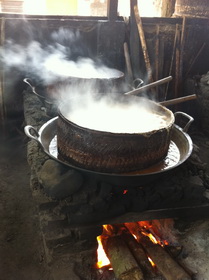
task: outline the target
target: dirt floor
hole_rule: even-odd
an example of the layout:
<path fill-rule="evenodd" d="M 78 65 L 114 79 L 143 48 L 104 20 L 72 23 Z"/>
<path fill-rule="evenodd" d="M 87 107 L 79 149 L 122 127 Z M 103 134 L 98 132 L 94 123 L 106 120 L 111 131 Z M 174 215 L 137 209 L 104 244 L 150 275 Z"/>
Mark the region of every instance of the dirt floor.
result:
<path fill-rule="evenodd" d="M 0 228 L 0 280 L 45 280 L 52 279 L 48 267 L 45 263 L 43 244 L 40 233 L 39 226 L 38 211 L 32 196 L 29 183 L 30 172 L 26 159 L 26 142 L 22 135 L 14 135 L 16 136 L 1 137 L 0 154 Z"/>

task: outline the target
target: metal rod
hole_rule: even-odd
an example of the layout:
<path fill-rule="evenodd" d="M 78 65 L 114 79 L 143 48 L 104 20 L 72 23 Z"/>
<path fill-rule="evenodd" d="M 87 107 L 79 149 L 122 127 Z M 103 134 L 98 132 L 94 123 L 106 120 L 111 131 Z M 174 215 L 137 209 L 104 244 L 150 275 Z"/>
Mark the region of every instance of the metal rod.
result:
<path fill-rule="evenodd" d="M 125 93 L 123 94 L 127 95 L 136 95 L 145 91 L 154 87 L 168 82 L 172 80 L 172 76 L 168 76 L 168 77 L 162 79 L 146 85 L 140 88 L 136 89 L 133 90 Z"/>

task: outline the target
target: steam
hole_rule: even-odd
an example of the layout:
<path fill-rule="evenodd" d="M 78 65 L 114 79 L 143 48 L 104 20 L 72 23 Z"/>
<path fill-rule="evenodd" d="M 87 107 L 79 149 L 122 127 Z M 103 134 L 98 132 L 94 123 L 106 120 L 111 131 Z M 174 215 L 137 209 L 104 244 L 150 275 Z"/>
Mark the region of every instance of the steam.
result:
<path fill-rule="evenodd" d="M 31 41 L 24 45 L 17 44 L 12 40 L 8 40 L 2 49 L 0 49 L 0 59 L 4 66 L 4 69 L 9 70 L 15 68 L 26 74 L 30 78 L 35 78 L 46 86 L 55 84 L 56 85 L 53 97 L 56 101 L 58 107 L 62 108 L 65 117 L 82 126 L 98 130 L 116 132 L 145 132 L 151 130 L 166 124 L 162 118 L 153 118 L 152 112 L 151 103 L 141 99 L 130 97 L 121 97 L 122 93 L 120 93 L 120 97 L 112 84 L 108 85 L 108 78 L 114 79 L 120 78 L 123 73 L 115 69 L 105 66 L 102 62 L 97 59 L 93 60 L 88 54 L 88 51 L 82 43 L 82 39 L 79 31 L 72 32 L 61 27 L 57 32 L 53 32 L 50 37 L 50 44 L 44 45 L 37 41 Z M 105 80 L 106 91 L 101 94 L 101 89 L 98 80 Z M 61 82 L 74 77 L 76 82 L 64 83 Z M 141 125 L 139 129 L 139 122 Z"/>
<path fill-rule="evenodd" d="M 74 32 L 61 28 L 58 31 L 51 34 L 51 44 L 43 47 L 39 41 L 33 41 L 24 46 L 16 43 L 12 40 L 8 40 L 3 48 L 0 49 L 0 59 L 6 69 L 9 70 L 14 67 L 30 75 L 37 77 L 46 85 L 68 77 L 93 78 L 106 78 L 118 75 L 117 71 L 108 67 L 97 61 L 97 62 L 89 57 L 81 56 L 82 52 L 80 45 L 76 46 L 79 42 L 80 38 L 80 34 L 78 31 Z"/>
<path fill-rule="evenodd" d="M 164 128 L 168 126 L 171 120 L 171 116 L 166 111 L 164 115 L 157 110 L 159 109 L 155 103 L 144 98 L 120 96 L 108 95 L 97 98 L 97 95 L 93 95 L 89 92 L 85 92 L 85 99 L 80 95 L 76 95 L 75 91 L 67 102 L 61 106 L 61 112 L 65 118 L 75 123 L 79 126 L 95 130 L 116 133 L 146 133 L 158 129 Z"/>

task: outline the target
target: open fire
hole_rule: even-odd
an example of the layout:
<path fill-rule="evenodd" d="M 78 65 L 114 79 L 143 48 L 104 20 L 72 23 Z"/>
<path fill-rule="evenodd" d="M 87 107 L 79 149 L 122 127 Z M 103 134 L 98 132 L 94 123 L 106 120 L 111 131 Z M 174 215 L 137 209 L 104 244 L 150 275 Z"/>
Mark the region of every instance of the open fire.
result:
<path fill-rule="evenodd" d="M 97 237 L 98 243 L 97 258 L 97 268 L 100 269 L 101 274 L 109 269 L 113 269 L 116 279 L 151 279 L 159 279 L 158 277 L 162 277 L 160 279 L 177 280 L 186 280 L 192 279 L 191 273 L 176 260 L 176 256 L 179 251 L 180 246 L 172 246 L 169 241 L 164 239 L 156 227 L 152 225 L 152 222 L 142 221 L 143 222 L 128 223 L 112 225 L 103 225 L 103 234 Z"/>
<path fill-rule="evenodd" d="M 201 250 L 196 252 L 196 243 L 198 239 L 195 234 L 193 245 L 186 235 L 178 236 L 179 244 L 174 239 L 176 233 L 172 234 L 170 225 L 162 232 L 160 227 L 155 224 L 153 228 L 153 219 L 166 219 L 192 217 L 196 215 L 203 218 L 208 211 L 207 199 L 204 195 L 205 189 L 198 171 L 204 172 L 201 164 L 193 163 L 193 155 L 186 165 L 182 166 L 174 176 L 164 177 L 152 182 L 134 187 L 128 187 L 126 182 L 120 188 L 111 183 L 101 182 L 93 182 L 86 179 L 80 187 L 80 173 L 76 191 L 69 196 L 69 182 L 64 192 L 62 188 L 62 198 L 69 198 L 59 201 L 48 201 L 41 206 L 41 216 L 44 217 L 42 225 L 47 248 L 50 253 L 47 261 L 51 262 L 51 256 L 55 257 L 66 254 L 76 263 L 76 274 L 87 280 L 106 280 L 125 279 L 126 272 L 117 278 L 117 265 L 121 264 L 120 269 L 124 268 L 138 274 L 143 280 L 192 279 L 194 273 L 201 277 L 197 280 L 202 280 L 201 274 L 208 276 L 207 272 L 208 266 L 205 255 Z M 95 256 L 97 246 L 95 237 L 102 234 L 102 224 L 108 224 L 108 230 L 112 230 L 111 234 L 105 232 L 106 238 L 100 240 L 108 259 L 107 264 L 100 264 L 101 268 L 92 268 L 96 263 Z M 38 108 L 39 104 L 36 96 L 27 91 L 25 95 L 25 106 L 29 115 L 36 116 L 35 124 L 41 117 L 41 125 L 44 121 L 42 116 L 43 112 Z M 38 151 L 30 154 L 31 158 L 38 158 L 32 162 L 40 162 L 45 167 L 47 163 L 52 163 L 52 159 L 46 161 L 38 147 Z M 140 221 L 147 220 L 152 221 L 144 224 L 132 223 L 138 227 L 127 230 L 128 225 L 123 222 Z M 151 233 L 159 243 L 155 245 L 146 235 L 137 233 L 143 228 L 144 233 Z M 40 196 L 43 196 L 42 190 L 50 195 L 47 188 L 46 181 L 42 180 L 43 187 L 40 191 Z M 56 232 L 52 232 L 55 226 L 59 228 L 65 226 L 61 235 Z M 187 273 L 182 267 L 182 262 L 187 269 L 193 273 Z M 188 257 L 183 259 L 182 251 L 188 253 Z M 166 229 L 171 233 L 168 239 L 165 233 Z M 194 150 L 197 159 L 200 150 Z M 52 176 L 52 167 L 46 173 Z M 40 173 L 39 165 L 34 167 Z M 116 255 L 116 265 L 112 258 Z M 59 199 L 60 192 L 54 198 Z M 46 216 L 46 207 L 50 208 Z M 130 274 L 128 279 L 135 279 Z M 31 123 L 31 119 L 27 119 L 27 123 Z M 122 230 L 117 227 L 122 224 Z M 78 259 L 74 259 L 75 253 Z M 82 243 L 82 254 L 80 247 Z M 186 274 L 185 278 L 181 277 Z"/>

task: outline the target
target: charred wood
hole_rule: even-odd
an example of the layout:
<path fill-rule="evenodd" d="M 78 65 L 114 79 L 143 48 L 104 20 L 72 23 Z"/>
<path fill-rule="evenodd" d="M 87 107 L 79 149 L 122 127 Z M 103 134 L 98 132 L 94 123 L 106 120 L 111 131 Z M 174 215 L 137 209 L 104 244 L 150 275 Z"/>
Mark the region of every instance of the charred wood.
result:
<path fill-rule="evenodd" d="M 135 259 L 131 253 L 128 247 L 124 241 L 120 236 L 112 236 L 102 241 L 104 249 L 109 259 L 114 271 L 115 275 L 118 280 L 142 280 L 144 279 L 143 274 Z"/>
<path fill-rule="evenodd" d="M 155 273 L 151 264 L 149 261 L 146 253 L 142 246 L 137 241 L 130 233 L 124 232 L 121 236 L 128 246 L 130 250 L 137 262 L 141 268 L 144 274 L 150 276 L 150 277 L 154 277 L 155 275 Z"/>
<path fill-rule="evenodd" d="M 148 254 L 152 260 L 156 265 L 158 269 L 167 280 L 191 280 L 191 278 L 189 274 L 170 256 L 164 248 L 157 244 L 154 244 L 149 238 L 145 236 L 141 233 L 138 233 L 139 239 L 139 241 L 145 249 Z"/>

